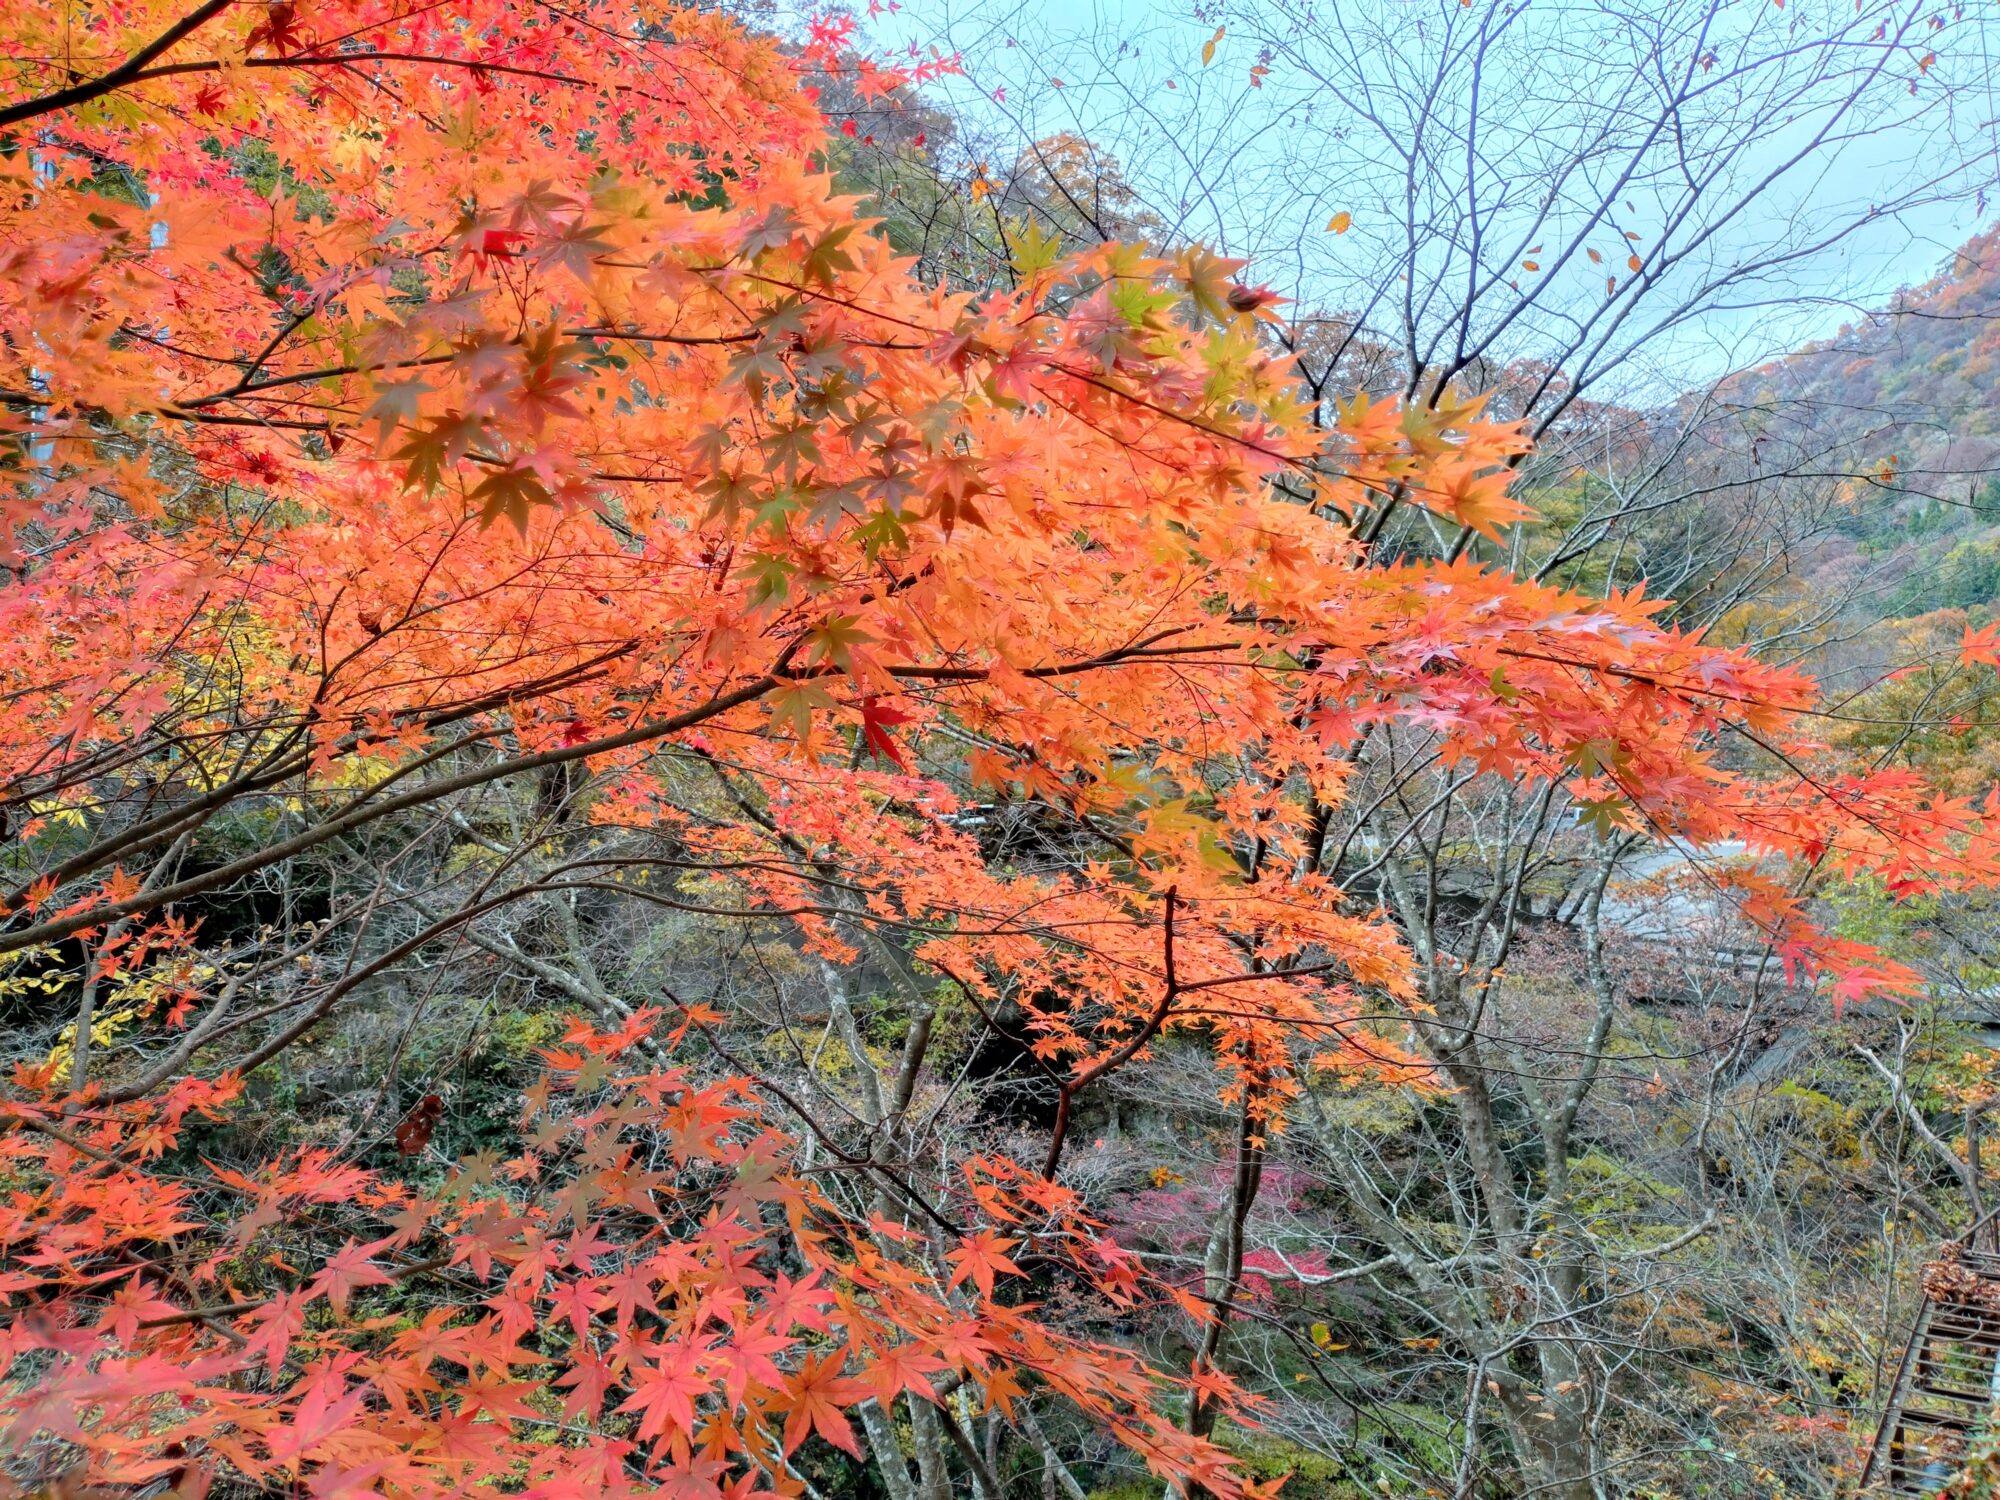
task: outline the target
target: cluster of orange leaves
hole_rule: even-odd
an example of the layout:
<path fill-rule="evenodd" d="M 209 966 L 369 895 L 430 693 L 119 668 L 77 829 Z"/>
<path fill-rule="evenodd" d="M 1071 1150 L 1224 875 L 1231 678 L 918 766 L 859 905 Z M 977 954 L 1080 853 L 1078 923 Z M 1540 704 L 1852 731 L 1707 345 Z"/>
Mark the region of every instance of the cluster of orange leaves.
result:
<path fill-rule="evenodd" d="M 1233 1493 L 1221 1455 L 1158 1414 L 1159 1376 L 1123 1350 L 1060 1335 L 995 1292 L 1027 1253 L 1119 1308 L 1159 1294 L 1065 1189 L 975 1158 L 948 1209 L 964 1215 L 947 1277 L 928 1277 L 899 1249 L 922 1236 L 901 1223 L 853 1224 L 834 1211 L 740 1082 L 708 1083 L 631 1057 L 653 1015 L 613 1034 L 572 1027 L 523 1105 L 520 1154 L 467 1159 L 432 1193 L 309 1149 L 245 1174 L 208 1165 L 195 1176 L 155 1170 L 194 1122 L 219 1118 L 241 1083 L 186 1081 L 144 1108 L 12 1112 L 0 1157 L 14 1190 L 0 1210 L 0 1242 L 11 1246 L 0 1286 L 35 1309 L 0 1329 L 0 1365 L 37 1372 L 0 1407 L 0 1443 L 18 1460 L 66 1443 L 89 1456 L 92 1481 L 201 1494 L 223 1469 L 259 1484 L 303 1477 L 313 1496 L 453 1494 L 504 1475 L 529 1495 L 722 1494 L 738 1500 L 798 1493 L 791 1458 L 811 1434 L 860 1457 L 847 1412 L 861 1400 L 943 1402 L 970 1380 L 983 1406 L 1008 1415 L 1030 1385 L 1076 1403 L 1166 1475 L 1207 1477 Z"/>
<path fill-rule="evenodd" d="M 596 824 L 670 830 L 744 910 L 792 913 L 812 950 L 840 961 L 868 926 L 901 934 L 973 1001 L 1022 1000 L 1042 1066 L 1076 1088 L 1169 1031 L 1199 1038 L 1273 1121 L 1306 1064 L 1413 1078 L 1418 1067 L 1355 1018 L 1415 993 L 1394 930 L 1316 873 L 1315 827 L 1341 798 L 1348 748 L 1383 724 L 1431 731 L 1446 765 L 1567 784 L 1589 817 L 1917 887 L 2000 875 L 1983 811 L 1897 779 L 1815 775 L 1804 679 L 1661 625 L 1655 600 L 1579 598 L 1470 561 L 1375 566 L 1346 522 L 1394 502 L 1490 536 L 1523 517 L 1507 486 L 1522 439 L 1471 402 L 1414 410 L 1358 399 L 1318 432 L 1265 330 L 1275 301 L 1209 252 L 1094 248 L 981 294 L 929 284 L 823 175 L 824 128 L 800 72 L 838 70 L 878 94 L 905 80 L 841 56 L 838 25 L 789 50 L 711 14 L 626 0 L 293 0 L 257 6 L 23 0 L 0 23 L 0 409 L 10 581 L 0 589 L 0 776 L 20 857 L 0 953 L 23 953 L 190 907 L 226 883 L 503 776 L 574 761 L 593 773 Z M 1230 1493 L 1216 1450 L 1177 1435 L 1129 1357 L 1063 1340 L 1001 1294 L 1014 1238 L 1114 1300 L 1136 1295 L 1133 1271 L 1044 1175 L 992 1162 L 942 1284 L 882 1248 L 906 1229 L 835 1224 L 758 1118 L 747 1084 L 706 1091 L 671 1073 L 632 1078 L 531 1145 L 502 1175 L 523 1191 L 420 1194 L 386 1176 L 310 1157 L 212 1188 L 247 1205 L 232 1216 L 147 1165 L 232 1085 L 185 1083 L 163 1101 L 62 1103 L 57 1078 L 18 1080 L 6 1152 L 25 1182 L 5 1217 L 9 1444 L 67 1443 L 117 1483 L 224 1462 L 255 1478 L 294 1473 L 316 1494 L 425 1494 L 519 1474 L 536 1494 L 599 1493 L 671 1470 L 693 1495 L 790 1487 L 782 1456 L 812 1432 L 844 1448 L 855 1401 L 964 1384 L 1002 1408 L 1022 1372 L 1075 1400 L 1167 1474 Z M 1038 799 L 1121 827 L 1122 859 L 1055 876 L 991 866 L 944 771 L 959 767 L 995 798 Z M 206 815 L 286 789 L 304 829 L 154 887 L 127 868 Z M 1850 996 L 1910 986 L 1911 976 L 1813 930 L 1795 888 L 1766 882 L 1747 897 L 1790 963 Z M 362 1315 L 370 1287 L 408 1277 L 492 1294 L 412 1330 Z M 736 821 L 678 803 L 661 752 L 723 766 L 751 810 Z M 1797 773 L 1752 779 L 1717 752 L 1729 734 L 1752 737 Z M 522 1370 L 558 1366 L 568 1426 L 521 1398 Z M 256 1266 L 257 1298 L 232 1281 L 280 1224 L 311 1247 Z M 673 1173 L 636 1167 L 633 1134 L 669 1139 Z M 774 1270 L 771 1214 L 806 1274 Z M 1173 971 L 1161 962 L 1162 908 L 1179 911 Z M 854 902 L 828 907 L 826 868 Z"/>

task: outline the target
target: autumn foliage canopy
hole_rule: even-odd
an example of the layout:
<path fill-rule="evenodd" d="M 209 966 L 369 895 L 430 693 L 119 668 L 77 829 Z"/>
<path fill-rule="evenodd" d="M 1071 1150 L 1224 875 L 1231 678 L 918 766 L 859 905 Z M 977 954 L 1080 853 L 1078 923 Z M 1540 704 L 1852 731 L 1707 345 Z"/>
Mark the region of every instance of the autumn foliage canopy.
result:
<path fill-rule="evenodd" d="M 831 182 L 813 77 L 873 96 L 919 81 L 853 58 L 838 23 L 785 46 L 710 14 L 611 0 L 18 3 L 0 20 L 0 799 L 8 848 L 0 945 L 14 976 L 69 999 L 121 985 L 143 1061 L 93 1048 L 92 1022 L 0 1096 L 0 1483 L 208 1486 L 227 1476 L 323 1497 L 445 1495 L 499 1480 L 529 1496 L 798 1494 L 792 1459 L 809 1442 L 854 1452 L 864 1403 L 1005 1415 L 1030 1391 L 1066 1401 L 1184 1490 L 1243 1487 L 1191 1410 L 1251 1409 L 1214 1367 L 1159 1371 L 1041 1303 L 1216 1311 L 1118 1246 L 1062 1178 L 1073 1103 L 1166 1035 L 1200 1045 L 1257 1130 L 1278 1130 L 1303 1069 L 1428 1079 L 1379 1017 L 1417 995 L 1395 927 L 1320 873 L 1354 746 L 1386 724 L 1426 725 L 1447 768 L 1571 790 L 1591 820 L 1922 888 L 1996 873 L 1982 812 L 1903 779 L 1816 772 L 1809 682 L 1659 625 L 1652 599 L 1587 600 L 1512 574 L 1463 545 L 1522 519 L 1508 487 L 1522 441 L 1471 398 L 1302 406 L 1272 331 L 1275 300 L 1203 248 L 1021 254 L 1011 287 L 931 286 Z M 580 1018 L 519 1104 L 514 1150 L 419 1177 L 435 1102 L 370 1152 L 339 1141 L 239 1170 L 203 1155 L 248 1080 L 386 970 L 491 912 L 549 890 L 624 892 L 675 911 L 790 922 L 800 950 L 839 963 L 882 947 L 983 1015 L 1010 1004 L 1059 1103 L 1034 1152 L 968 1156 L 940 1196 L 913 1187 L 898 1156 L 909 1100 L 886 1099 L 864 1149 L 827 1149 L 728 1050 L 699 995 Z M 344 956 L 297 939 L 282 965 L 207 960 L 202 900 L 323 846 L 386 835 L 468 790 L 561 771 L 574 809 L 559 857 L 434 906 L 384 887 L 424 920 Z M 1811 926 L 1795 885 L 1765 866 L 1737 894 L 1789 967 L 1846 1000 L 1909 985 L 1909 974 Z M 968 817 L 964 786 L 995 803 L 1045 802 L 1105 830 L 1102 862 L 1056 877 L 990 859 Z M 1357 537 L 1385 506 L 1430 511 L 1447 560 L 1375 558 Z M 240 831 L 224 855 L 188 857 L 220 817 Z M 869 1212 L 825 1188 L 829 1173 L 869 1183 Z M 389 1289 L 423 1292 L 421 1315 L 383 1312 Z"/>

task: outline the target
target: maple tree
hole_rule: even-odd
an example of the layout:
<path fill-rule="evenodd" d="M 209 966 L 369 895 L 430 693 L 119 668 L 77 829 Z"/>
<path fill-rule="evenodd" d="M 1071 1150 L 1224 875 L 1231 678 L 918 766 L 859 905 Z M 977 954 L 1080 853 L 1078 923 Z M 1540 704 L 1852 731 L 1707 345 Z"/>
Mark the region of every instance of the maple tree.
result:
<path fill-rule="evenodd" d="M 1638 591 L 1594 601 L 1464 556 L 1376 565 L 1354 522 L 1390 502 L 1489 537 L 1524 516 L 1509 487 L 1524 439 L 1468 397 L 1411 407 L 1354 398 L 1322 434 L 1268 332 L 1276 300 L 1205 249 L 1026 251 L 1010 288 L 979 294 L 927 286 L 824 175 L 827 126 L 800 75 L 833 72 L 866 98 L 922 77 L 853 58 L 837 21 L 788 50 L 717 15 L 637 4 L 359 1 L 12 6 L 0 28 L 0 380 L 9 578 L 0 599 L 0 804 L 8 815 L 7 980 L 75 1002 L 64 1042 L 7 1089 L 2 1430 L 27 1482 L 303 1484 L 314 1495 L 425 1495 L 501 1480 L 533 1493 L 799 1494 L 802 1445 L 861 1452 L 856 1425 L 930 1410 L 975 1486 L 999 1493 L 959 1415 L 1056 1394 L 1184 1491 L 1245 1491 L 1212 1428 L 1246 1400 L 1224 1369 L 1228 1317 L 1254 1291 L 1240 1241 L 1198 1292 L 1151 1274 L 1061 1176 L 1078 1099 L 1170 1035 L 1204 1047 L 1239 1118 L 1240 1173 L 1311 1070 L 1433 1082 L 1371 1012 L 1421 1002 L 1394 923 L 1343 898 L 1317 857 L 1358 743 L 1384 726 L 1422 724 L 1463 772 L 1566 787 L 1600 829 L 1654 830 L 1919 889 L 2000 875 L 1984 811 L 1905 777 L 1814 771 L 1808 680 L 1671 627 Z M 200 1122 L 225 1115 L 249 1078 L 414 954 L 455 951 L 509 905 L 588 892 L 721 921 L 780 923 L 830 973 L 868 951 L 1023 1042 L 1055 1098 L 1035 1159 L 972 1152 L 938 1192 L 914 1181 L 910 1090 L 875 1099 L 859 1145 L 827 1139 L 754 1067 L 710 1077 L 683 1054 L 733 1062 L 725 1015 L 697 1000 L 634 1008 L 599 990 L 525 1095 L 513 1153 L 419 1178 L 441 1108 L 426 1095 L 373 1167 L 360 1137 L 241 1171 L 201 1159 Z M 382 875 L 311 920 L 222 952 L 203 933 L 204 904 L 264 872 L 362 841 Z M 1814 927 L 1798 885 L 1742 872 L 1742 903 L 1792 968 L 1846 999 L 1912 985 L 1908 971 Z M 1081 873 L 1048 873 L 992 857 L 952 777 L 1005 802 L 1062 808 L 1102 840 Z M 1036 1307 L 1046 1285 L 1099 1309 L 1177 1305 L 1203 1330 L 1188 1368 L 1166 1372 Z M 469 876 L 419 889 L 398 862 L 453 839 Z M 483 792 L 533 787 L 511 843 L 481 832 Z M 404 1288 L 432 1299 L 413 1322 L 378 1299 Z M 1768 750 L 1761 772 L 1724 752 L 1723 733 Z M 904 1043 L 921 1063 L 930 1011 Z"/>

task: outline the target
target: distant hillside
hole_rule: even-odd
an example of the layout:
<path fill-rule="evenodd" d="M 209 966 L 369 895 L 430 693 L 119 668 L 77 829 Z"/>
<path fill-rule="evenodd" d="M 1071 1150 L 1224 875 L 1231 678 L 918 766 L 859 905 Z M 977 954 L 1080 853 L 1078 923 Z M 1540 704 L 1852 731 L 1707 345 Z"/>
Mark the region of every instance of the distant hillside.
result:
<path fill-rule="evenodd" d="M 1980 609 L 2000 601 L 2000 224 L 1963 244 L 1938 276 L 1895 295 L 1888 307 L 1826 340 L 1739 376 L 1730 393 L 1750 405 L 1785 414 L 1786 440 L 1794 458 L 1809 449 L 1816 457 L 1801 469 L 1856 473 L 1851 509 L 1838 529 L 1853 550 L 1837 545 L 1819 554 L 1823 569 L 1858 564 L 1884 586 L 1869 591 L 1870 613 L 1902 619 L 1942 608 Z"/>
<path fill-rule="evenodd" d="M 1788 395 L 1806 395 L 1822 406 L 1827 417 L 1904 433 L 1925 449 L 1949 448 L 1954 468 L 1987 467 L 2000 445 L 2000 253 L 2000 223 L 1961 246 L 1946 269 L 1925 284 L 1899 292 L 1886 310 L 1755 373 Z M 1926 457 L 1935 464 L 1944 454 L 1931 450 Z M 1970 463 L 1976 450 L 1987 463 Z"/>

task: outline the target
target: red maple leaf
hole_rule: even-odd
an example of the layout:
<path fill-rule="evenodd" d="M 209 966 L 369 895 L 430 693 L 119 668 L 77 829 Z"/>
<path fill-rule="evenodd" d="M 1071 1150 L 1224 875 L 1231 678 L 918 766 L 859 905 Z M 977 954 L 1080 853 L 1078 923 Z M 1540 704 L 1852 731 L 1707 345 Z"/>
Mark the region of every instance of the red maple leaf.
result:
<path fill-rule="evenodd" d="M 386 1238 L 363 1246 L 350 1238 L 345 1246 L 327 1261 L 321 1271 L 308 1285 L 307 1292 L 312 1297 L 327 1295 L 337 1313 L 346 1314 L 351 1293 L 356 1287 L 388 1284 L 392 1278 L 370 1262 L 370 1257 L 386 1247 L 390 1243 Z"/>
<path fill-rule="evenodd" d="M 955 1267 L 950 1282 L 955 1287 L 970 1277 L 984 1297 L 992 1298 L 996 1272 L 1019 1274 L 1020 1268 L 1004 1253 L 1018 1242 L 1001 1236 L 990 1230 L 981 1230 L 962 1241 L 960 1248 L 949 1253 L 948 1258 Z"/>
<path fill-rule="evenodd" d="M 798 1374 L 785 1380 L 784 1394 L 791 1407 L 784 1434 L 785 1453 L 791 1455 L 811 1430 L 859 1460 L 863 1456 L 841 1409 L 869 1395 L 867 1387 L 839 1374 L 846 1360 L 844 1351 L 826 1358 L 808 1357 Z"/>
<path fill-rule="evenodd" d="M 944 1361 L 913 1344 L 904 1343 L 883 1351 L 862 1375 L 878 1402 L 888 1410 L 896 1397 L 906 1391 L 935 1403 L 939 1400 L 926 1376 L 947 1369 Z"/>
<path fill-rule="evenodd" d="M 694 1400 L 709 1391 L 712 1383 L 698 1371 L 701 1359 L 711 1346 L 705 1341 L 681 1340 L 666 1346 L 656 1364 L 632 1380 L 633 1395 L 617 1409 L 621 1412 L 643 1411 L 638 1433 L 643 1440 L 665 1433 L 670 1427 L 680 1434 L 691 1434 L 695 1429 Z"/>
<path fill-rule="evenodd" d="M 2000 667 L 2000 620 L 1978 630 L 1967 628 L 1960 643 L 1959 655 L 1962 663 L 1966 665 L 1986 664 Z"/>
<path fill-rule="evenodd" d="M 101 1328 L 108 1327 L 120 1341 L 129 1343 L 136 1335 L 143 1321 L 171 1316 L 180 1311 L 173 1304 L 158 1297 L 137 1272 L 110 1298 L 96 1325 Z"/>
<path fill-rule="evenodd" d="M 871 695 L 861 701 L 863 742 L 870 752 L 894 764 L 906 773 L 911 769 L 892 736 L 887 732 L 890 727 L 914 722 L 914 717 L 881 702 L 878 697 Z"/>

